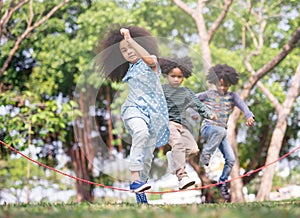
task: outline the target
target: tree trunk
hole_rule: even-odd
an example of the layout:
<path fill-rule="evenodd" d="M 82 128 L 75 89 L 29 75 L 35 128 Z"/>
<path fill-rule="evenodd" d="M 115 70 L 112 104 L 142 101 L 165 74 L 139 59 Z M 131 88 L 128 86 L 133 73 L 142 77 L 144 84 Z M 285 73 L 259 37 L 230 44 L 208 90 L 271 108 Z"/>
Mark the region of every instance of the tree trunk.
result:
<path fill-rule="evenodd" d="M 243 188 L 243 184 L 242 179 L 239 178 L 240 174 L 240 165 L 238 155 L 238 144 L 236 138 L 237 121 L 238 121 L 240 114 L 241 113 L 239 109 L 235 108 L 229 119 L 228 124 L 227 137 L 234 151 L 236 159 L 236 161 L 232 169 L 231 174 L 231 178 L 238 178 L 230 182 L 231 194 L 231 201 L 234 202 L 243 202 L 244 200 L 242 189 Z"/>
<path fill-rule="evenodd" d="M 109 156 L 113 155 L 112 154 L 113 147 L 112 143 L 114 139 L 113 136 L 112 130 L 113 128 L 112 123 L 111 110 L 110 106 L 111 102 L 111 98 L 110 95 L 111 95 L 110 91 L 110 87 L 111 86 L 107 85 L 105 90 L 106 94 L 106 98 L 107 104 L 106 108 L 107 112 L 109 115 L 107 122 L 108 129 L 107 132 L 107 138 L 106 140 L 109 152 Z"/>
<path fill-rule="evenodd" d="M 100 146 L 100 143 L 97 142 L 95 138 L 92 137 L 92 131 L 97 131 L 94 122 L 95 118 L 90 113 L 90 106 L 94 104 L 94 102 L 89 102 L 94 100 L 96 93 L 94 89 L 90 87 L 86 87 L 86 92 L 80 92 L 80 96 L 78 102 L 80 109 L 82 113 L 82 117 L 78 118 L 74 124 L 75 136 L 75 143 L 73 147 L 68 150 L 70 154 L 74 170 L 77 177 L 85 180 L 92 181 L 93 179 L 93 162 L 98 148 L 95 146 Z M 89 184 L 78 181 L 76 181 L 77 198 L 77 202 L 82 202 L 84 201 L 93 202 L 94 198 L 93 193 L 93 186 Z"/>
<path fill-rule="evenodd" d="M 28 204 L 30 203 L 30 169 L 31 165 L 30 161 L 28 161 L 27 166 L 27 178 L 26 193 L 26 199 L 25 203 Z"/>
<path fill-rule="evenodd" d="M 196 172 L 202 183 L 202 186 L 206 186 L 211 184 L 211 183 L 210 179 L 206 176 L 206 173 L 204 168 L 199 166 L 199 155 L 197 155 L 188 159 L 188 162 L 193 168 Z M 216 202 L 216 199 L 214 197 L 214 192 L 212 188 L 204 188 L 206 189 L 201 189 L 202 193 L 205 197 L 205 202 L 207 203 L 211 203 Z"/>
<path fill-rule="evenodd" d="M 282 142 L 284 137 L 287 126 L 286 117 L 284 116 L 280 116 L 279 120 L 278 120 L 274 131 L 272 137 L 266 160 L 266 165 L 274 161 L 279 158 L 279 154 L 282 146 Z M 276 164 L 272 164 L 265 169 L 263 173 L 262 181 L 261 181 L 259 190 L 257 195 L 256 200 L 261 201 L 265 200 L 269 200 L 269 196 L 272 186 L 272 181 L 274 176 Z"/>
<path fill-rule="evenodd" d="M 292 83 L 289 89 L 285 100 L 282 106 L 280 104 L 278 100 L 261 84 L 259 84 L 261 89 L 267 97 L 271 100 L 274 105 L 276 109 L 278 114 L 278 118 L 276 126 L 272 135 L 271 142 L 269 147 L 266 161 L 266 165 L 278 159 L 287 127 L 287 123 L 286 118 L 290 115 L 294 102 L 299 95 L 300 89 L 300 61 L 293 79 L 291 79 Z M 262 179 L 258 193 L 256 199 L 257 201 L 269 200 L 269 196 L 272 186 L 272 181 L 274 176 L 275 170 L 275 166 L 276 165 L 272 164 L 264 171 Z"/>
<path fill-rule="evenodd" d="M 74 171 L 75 171 L 76 177 L 90 181 L 91 179 L 89 175 L 90 175 L 87 168 L 86 159 L 77 143 L 76 142 L 76 146 L 69 148 L 69 154 L 71 158 Z M 76 192 L 77 190 L 76 200 L 78 203 L 84 201 L 93 202 L 94 198 L 93 193 L 92 194 L 93 187 L 90 185 L 86 183 L 78 181 L 76 181 Z"/>

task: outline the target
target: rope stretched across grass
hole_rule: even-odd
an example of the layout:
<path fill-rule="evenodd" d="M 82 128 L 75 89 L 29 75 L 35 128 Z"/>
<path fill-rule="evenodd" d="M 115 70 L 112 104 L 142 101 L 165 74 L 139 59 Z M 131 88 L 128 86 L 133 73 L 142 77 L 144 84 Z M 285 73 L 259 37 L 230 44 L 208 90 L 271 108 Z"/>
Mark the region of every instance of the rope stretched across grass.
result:
<path fill-rule="evenodd" d="M 114 190 L 121 191 L 131 192 L 131 190 L 112 186 L 108 186 L 103 184 L 97 183 L 87 180 L 70 175 L 54 168 L 37 161 L 25 155 L 16 149 L 12 147 L 4 142 L 0 140 L 0 143 L 5 146 L 9 149 L 22 156 L 30 161 L 43 167 L 50 170 L 78 181 L 86 183 L 92 185 L 105 188 Z M 149 191 L 146 193 L 153 194 L 161 194 L 166 193 L 179 192 L 195 190 L 199 190 L 209 188 L 215 186 L 235 180 L 248 176 L 249 176 L 254 173 L 256 173 L 269 166 L 276 163 L 290 155 L 296 151 L 300 149 L 300 145 L 289 152 L 278 158 L 278 159 L 271 162 L 263 166 L 249 172 L 243 175 L 221 182 L 204 186 L 193 188 L 181 190 L 172 190 L 157 192 L 159 191 L 153 192 Z"/>

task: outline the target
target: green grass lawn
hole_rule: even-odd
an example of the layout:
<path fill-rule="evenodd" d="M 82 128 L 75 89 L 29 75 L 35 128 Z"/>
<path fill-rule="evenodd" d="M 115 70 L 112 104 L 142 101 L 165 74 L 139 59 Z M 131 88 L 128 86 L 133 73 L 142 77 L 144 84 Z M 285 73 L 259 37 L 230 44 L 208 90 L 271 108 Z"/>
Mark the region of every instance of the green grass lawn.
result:
<path fill-rule="evenodd" d="M 80 204 L 74 203 L 69 204 L 57 203 L 58 204 L 52 203 L 9 205 L 2 205 L 0 211 L 0 218 L 10 218 L 14 217 L 23 218 L 34 218 L 38 217 L 43 218 L 57 218 L 61 217 L 66 218 L 75 218 L 79 217 L 94 218 L 98 217 L 117 218 L 140 218 L 144 217 L 151 218 L 191 218 L 195 217 L 216 218 L 220 217 L 225 218 L 235 218 L 239 217 L 246 218 L 279 218 L 283 217 L 292 218 L 300 218 L 300 199 L 297 200 L 266 202 L 240 203 L 205 204 L 172 205 L 144 205 L 128 204 L 124 203 L 120 204 L 94 203 L 95 204 L 84 203 Z"/>

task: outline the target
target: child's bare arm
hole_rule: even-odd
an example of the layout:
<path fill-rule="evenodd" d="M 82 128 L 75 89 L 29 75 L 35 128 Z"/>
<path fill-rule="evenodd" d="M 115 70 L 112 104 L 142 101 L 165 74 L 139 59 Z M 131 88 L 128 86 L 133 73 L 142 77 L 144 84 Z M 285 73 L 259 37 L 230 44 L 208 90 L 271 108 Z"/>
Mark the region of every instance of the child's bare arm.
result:
<path fill-rule="evenodd" d="M 148 54 L 150 53 L 140 45 L 131 37 L 130 32 L 128 29 L 122 28 L 121 27 L 120 32 L 124 37 L 124 40 L 126 40 L 147 65 L 151 67 L 156 73 L 157 71 L 157 67 L 158 63 L 157 58 L 155 55 Z"/>

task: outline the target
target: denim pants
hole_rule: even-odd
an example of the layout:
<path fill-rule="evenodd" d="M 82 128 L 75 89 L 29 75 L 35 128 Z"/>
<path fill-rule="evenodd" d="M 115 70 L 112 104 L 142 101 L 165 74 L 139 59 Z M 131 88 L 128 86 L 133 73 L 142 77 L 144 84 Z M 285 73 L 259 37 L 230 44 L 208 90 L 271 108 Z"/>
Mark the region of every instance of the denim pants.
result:
<path fill-rule="evenodd" d="M 130 151 L 130 156 L 129 171 L 139 171 L 141 181 L 145 182 L 148 180 L 154 154 L 153 153 L 155 149 L 155 142 L 156 142 L 155 138 L 151 137 L 149 131 L 148 127 L 145 121 L 141 118 L 132 118 L 125 121 L 125 125 L 129 132 L 132 138 L 132 143 Z"/>
<path fill-rule="evenodd" d="M 227 135 L 226 129 L 222 127 L 210 125 L 207 125 L 202 128 L 201 133 L 202 131 L 202 136 L 206 141 L 206 143 L 203 148 L 202 153 L 205 154 L 213 155 L 217 148 L 220 150 L 225 160 L 225 162 L 222 173 L 219 179 L 219 182 L 222 182 L 228 180 L 230 174 L 235 161 L 235 155 L 233 150 L 231 146 L 226 138 L 226 133 Z"/>

